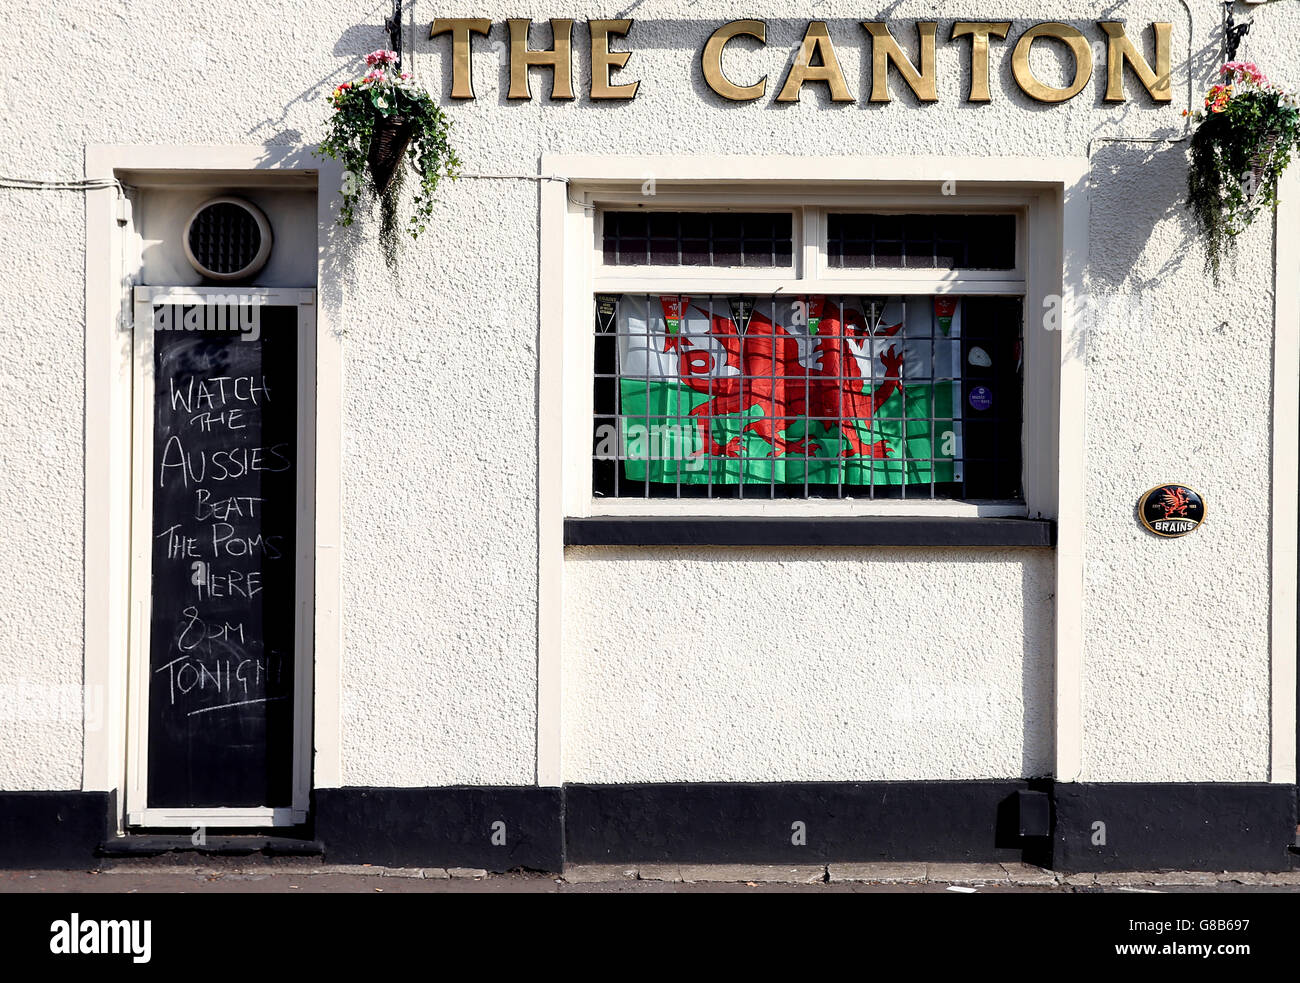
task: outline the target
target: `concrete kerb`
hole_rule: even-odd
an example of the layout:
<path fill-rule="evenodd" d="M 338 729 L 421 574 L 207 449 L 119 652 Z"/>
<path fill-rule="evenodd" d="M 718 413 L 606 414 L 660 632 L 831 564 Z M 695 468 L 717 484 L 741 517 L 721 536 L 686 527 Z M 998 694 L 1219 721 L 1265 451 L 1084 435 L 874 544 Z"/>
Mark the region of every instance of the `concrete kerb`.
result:
<path fill-rule="evenodd" d="M 672 883 L 786 884 L 809 885 L 824 883 L 896 885 L 947 884 L 966 886 L 1096 888 L 1204 888 L 1232 884 L 1247 887 L 1300 887 L 1300 870 L 1276 873 L 1250 872 L 1140 871 L 1064 874 L 1022 863 L 987 864 L 901 862 L 867 862 L 814 865 L 680 864 L 568 864 L 558 879 L 571 884 L 625 883 L 633 880 Z M 163 874 L 235 878 L 242 875 L 353 876 L 442 880 L 453 879 L 484 879 L 496 876 L 481 868 L 397 868 L 358 864 L 318 864 L 298 869 L 259 864 L 216 866 L 145 864 L 116 862 L 97 871 L 104 875 Z"/>
<path fill-rule="evenodd" d="M 566 865 L 562 877 L 567 883 L 602 883 L 635 880 L 675 883 L 701 883 L 810 884 L 828 882 L 875 884 L 953 884 L 967 886 L 993 885 L 1016 887 L 1211 887 L 1221 883 L 1248 886 L 1300 886 L 1300 871 L 1279 873 L 1171 871 L 1064 874 L 1022 863 L 996 864 L 961 864 L 876 862 L 872 863 L 834 863 L 824 866 L 802 865 L 734 865 L 668 864 Z"/>

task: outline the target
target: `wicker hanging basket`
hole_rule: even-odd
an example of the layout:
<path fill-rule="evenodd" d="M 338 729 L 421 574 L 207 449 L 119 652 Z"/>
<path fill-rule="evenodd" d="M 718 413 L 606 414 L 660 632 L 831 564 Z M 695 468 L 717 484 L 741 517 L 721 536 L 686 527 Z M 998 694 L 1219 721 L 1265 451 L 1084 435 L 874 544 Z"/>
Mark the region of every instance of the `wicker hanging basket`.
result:
<path fill-rule="evenodd" d="M 402 116 L 386 116 L 377 118 L 368 155 L 368 164 L 377 193 L 383 194 L 391 183 L 412 138 L 414 126 L 412 121 Z"/>
<path fill-rule="evenodd" d="M 1250 192 L 1246 198 L 1253 201 L 1262 191 L 1268 174 L 1269 163 L 1281 139 L 1281 133 L 1271 132 L 1266 134 L 1261 138 L 1259 147 L 1250 158 Z"/>

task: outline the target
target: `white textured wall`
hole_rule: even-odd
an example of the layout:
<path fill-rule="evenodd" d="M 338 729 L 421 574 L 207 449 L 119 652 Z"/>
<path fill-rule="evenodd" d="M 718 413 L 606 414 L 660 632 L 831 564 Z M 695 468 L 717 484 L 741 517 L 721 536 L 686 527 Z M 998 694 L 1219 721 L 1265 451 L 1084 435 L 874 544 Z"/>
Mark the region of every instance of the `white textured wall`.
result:
<path fill-rule="evenodd" d="M 1100 146 L 1094 156 L 1089 273 L 1094 300 L 1088 340 L 1088 449 L 1084 685 L 1083 689 L 1084 781 L 1261 781 L 1269 779 L 1269 587 L 1273 294 L 1272 221 L 1262 221 L 1242 240 L 1240 261 L 1217 289 L 1202 274 L 1203 252 L 1182 206 L 1186 170 L 1181 149 L 1119 145 Z M 1240 54 L 1290 86 L 1300 86 L 1300 3 L 1244 8 L 1257 22 Z M 1161 481 L 1183 481 L 1206 495 L 1209 518 L 1197 534 L 1171 542 L 1156 541 L 1136 526 L 1133 504 L 1142 492 Z M 1198 5 L 1199 45 L 1215 40 L 1208 15 Z M 1278 367 L 1279 384 L 1296 386 L 1295 365 Z M 1296 735 L 1282 732 L 1274 739 L 1293 744 Z M 1293 282 L 1300 269 L 1277 274 Z"/>
<path fill-rule="evenodd" d="M 939 551 L 832 549 L 647 549 L 570 549 L 566 567 L 564 779 L 577 782 L 971 779 L 1046 774 L 1051 770 L 1052 623 L 1051 552 L 999 550 Z"/>
<path fill-rule="evenodd" d="M 82 449 L 83 413 L 80 261 L 63 265 L 76 269 L 73 276 L 29 259 L 32 229 L 72 250 L 82 239 L 81 201 L 75 196 L 0 194 L 0 254 L 7 272 L 0 285 L 0 393 L 0 582 L 9 585 L 0 598 L 0 789 L 73 789 L 81 787 L 82 683 Z M 42 287 L 38 298 L 18 289 L 19 284 Z"/>
<path fill-rule="evenodd" d="M 344 328 L 345 671 L 344 779 L 351 784 L 529 783 L 534 775 L 537 258 L 537 187 L 531 182 L 466 180 L 447 188 L 434 231 L 406 254 L 399 281 L 384 270 L 367 217 L 322 272 L 322 298 Z M 1090 341 L 1084 777 L 1093 779 L 1264 778 L 1268 754 L 1267 520 L 1270 292 L 1268 228 L 1252 233 L 1240 273 L 1216 294 L 1201 280 L 1201 252 L 1180 206 L 1181 150 L 1098 143 L 1094 149 L 1091 281 L 1102 311 Z M 571 768 L 588 777 L 756 777 L 945 776 L 1042 771 L 1046 706 L 1031 704 L 1028 731 L 1012 680 L 1041 677 L 1043 621 L 1029 633 L 1011 602 L 980 604 L 969 555 L 872 553 L 860 566 L 819 556 L 712 566 L 757 598 L 814 573 L 849 591 L 878 582 L 908 585 L 896 602 L 918 624 L 936 584 L 955 583 L 968 618 L 920 649 L 833 654 L 842 632 L 801 631 L 819 678 L 835 684 L 830 703 L 819 702 L 769 639 L 762 665 L 743 647 L 676 652 L 656 676 L 654 652 L 597 630 L 613 573 L 656 584 L 659 554 L 609 562 L 585 555 L 568 564 L 574 638 L 566 653 Z M 424 37 L 434 15 L 491 16 L 492 39 L 475 41 L 477 102 L 448 105 L 467 170 L 535 174 L 542 152 L 1083 155 L 1100 135 L 1168 136 L 1180 132 L 1189 35 L 1182 0 L 1134 0 L 1115 11 L 1134 26 L 1173 21 L 1176 104 L 1103 107 L 1098 80 L 1066 107 L 1030 104 L 1010 86 L 1009 46 L 995 45 L 994 104 L 964 105 L 966 42 L 939 45 L 940 103 L 922 108 L 898 84 L 892 106 L 866 106 L 861 19 L 878 11 L 838 1 L 795 9 L 767 0 L 709 3 L 651 0 L 637 7 L 628 77 L 644 80 L 634 104 L 506 104 L 500 45 L 506 16 L 575 16 L 579 92 L 587 79 L 583 18 L 617 16 L 621 7 L 578 0 L 436 6 L 416 0 L 411 64 L 439 93 L 447 92 L 447 40 Z M 358 56 L 384 41 L 375 3 L 71 2 L 61 7 L 7 6 L 0 13 L 0 64 L 4 65 L 0 174 L 79 176 L 86 143 L 307 144 L 320 138 L 328 88 L 357 72 Z M 75 192 L 0 192 L 0 463 L 0 684 L 77 685 L 82 671 L 83 204 Z M 660 754 L 617 761 L 594 741 L 629 741 L 616 717 L 637 678 L 653 693 L 677 679 L 686 692 L 725 692 L 714 671 L 755 660 L 754 685 L 736 689 L 758 712 L 742 719 L 727 705 L 696 706 L 689 732 L 700 738 L 744 725 L 753 760 L 730 747 L 690 759 L 667 743 Z M 935 734 L 950 756 L 909 738 L 880 695 L 918 664 L 930 678 L 996 679 L 997 713 L 1020 724 L 974 746 Z M 80 779 L 80 721 L 57 713 L 22 721 L 0 714 L 0 788 L 74 787 Z M 736 77 L 771 74 L 768 97 L 752 105 L 721 104 L 698 78 L 698 50 L 713 27 L 733 17 L 767 17 L 770 44 L 727 60 Z M 827 19 L 857 105 L 830 105 L 815 87 L 794 107 L 771 102 L 807 16 Z M 1209 498 L 1210 520 L 1193 538 L 1160 544 L 1135 530 L 1131 505 L 1147 486 L 1174 478 L 1200 487 Z M 1051 7 L 1013 0 L 987 11 L 948 1 L 900 0 L 887 8 L 906 47 L 913 19 L 1019 16 L 1011 37 L 1041 17 L 1093 21 L 1097 5 L 1071 0 Z M 1244 50 L 1286 81 L 1300 84 L 1300 3 L 1258 6 Z M 784 735 L 807 736 L 874 705 L 873 746 L 824 741 L 820 751 L 760 734 L 752 720 L 775 719 L 787 681 L 802 702 L 780 714 Z M 1203 79 L 1217 58 L 1218 3 L 1193 0 L 1192 72 Z M 1013 556 L 979 562 L 1035 599 L 1050 593 L 1047 563 Z M 32 53 L 48 48 L 60 81 L 33 91 Z"/>
<path fill-rule="evenodd" d="M 1095 158 L 1112 179 L 1094 190 L 1091 241 L 1094 309 L 1088 343 L 1088 447 L 1084 702 L 1084 780 L 1268 780 L 1269 753 L 1270 434 L 1273 302 L 1270 222 L 1253 230 L 1242 246 L 1244 260 L 1217 292 L 1201 279 L 1199 246 L 1189 242 L 1179 203 L 1186 182 L 1182 153 L 1109 146 Z M 1164 542 L 1147 534 L 1134 519 L 1134 503 L 1145 490 L 1163 481 L 1183 481 L 1207 497 L 1207 522 L 1194 536 Z M 1137 224 L 1149 230 L 1147 242 L 1124 241 L 1114 230 Z"/>
<path fill-rule="evenodd" d="M 436 239 L 412 252 L 415 268 L 391 294 L 379 288 L 384 262 L 372 253 L 354 267 L 372 283 L 347 283 L 345 454 L 344 486 L 345 562 L 343 759 L 345 783 L 379 785 L 528 784 L 535 776 L 536 664 L 536 193 L 530 184 L 526 201 L 519 187 L 478 184 L 467 194 L 447 193 Z"/>

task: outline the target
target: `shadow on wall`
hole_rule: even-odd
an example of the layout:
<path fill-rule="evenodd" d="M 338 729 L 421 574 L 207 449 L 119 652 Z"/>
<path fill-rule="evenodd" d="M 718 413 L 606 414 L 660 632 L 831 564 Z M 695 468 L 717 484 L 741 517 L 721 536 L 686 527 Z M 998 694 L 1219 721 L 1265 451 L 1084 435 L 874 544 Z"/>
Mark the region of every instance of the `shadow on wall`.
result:
<path fill-rule="evenodd" d="M 346 30 L 335 43 L 331 54 L 346 61 L 327 72 L 289 101 L 279 113 L 255 123 L 247 132 L 267 146 L 297 145 L 305 142 L 301 130 L 284 126 L 294 107 L 301 104 L 316 107 L 323 120 L 326 106 L 325 100 L 337 84 L 362 74 L 364 66 L 361 60 L 365 54 L 380 47 L 387 47 L 388 41 L 386 29 L 381 23 L 355 25 Z"/>
<path fill-rule="evenodd" d="M 1079 312 L 1088 317 L 1087 330 L 1076 336 L 1080 347 L 1089 331 L 1119 329 L 1121 321 L 1136 322 L 1176 315 L 1176 309 L 1163 306 L 1157 299 L 1175 289 L 1174 283 L 1201 283 L 1210 291 L 1203 243 L 1191 211 L 1187 207 L 1188 142 L 1160 144 L 1100 143 L 1092 158 L 1092 192 L 1089 227 L 1089 294 Z M 1244 287 L 1246 280 L 1254 284 L 1253 294 L 1264 296 L 1270 291 L 1272 266 L 1268 242 L 1253 238 L 1271 232 L 1276 217 L 1268 212 L 1257 217 L 1254 229 L 1244 235 L 1239 254 L 1224 261 L 1224 288 L 1231 282 Z M 1200 298 L 1183 296 L 1182 301 L 1189 304 Z M 1228 327 L 1226 321 L 1217 328 L 1220 334 Z M 1082 357 L 1082 347 L 1073 354 Z"/>
<path fill-rule="evenodd" d="M 1119 115 L 1096 129 L 1090 149 L 1093 188 L 1105 188 L 1108 196 L 1125 202 L 1124 217 L 1131 220 L 1128 230 L 1100 227 L 1094 221 L 1090 230 L 1089 271 L 1093 288 L 1141 290 L 1154 285 L 1183 263 L 1196 238 L 1195 224 L 1186 208 L 1187 149 L 1192 125 L 1144 132 L 1140 114 L 1151 100 L 1144 92 L 1119 108 Z M 1190 97 L 1175 90 L 1175 106 L 1185 97 L 1193 110 L 1199 107 L 1203 90 L 1215 74 L 1223 54 L 1218 37 L 1191 53 L 1188 59 L 1172 68 L 1174 77 L 1191 81 Z M 1152 272 L 1138 273 L 1139 261 L 1149 245 L 1149 237 L 1129 234 L 1130 228 L 1153 230 L 1162 220 L 1175 219 L 1181 247 L 1169 251 L 1162 265 Z M 1107 9 L 1101 16 L 1109 16 L 1126 5 L 1121 3 Z M 1142 135 L 1126 141 L 1124 133 Z M 1098 201 L 1091 202 L 1096 217 Z"/>
<path fill-rule="evenodd" d="M 1093 289 L 1141 291 L 1158 285 L 1169 275 L 1185 265 L 1196 240 L 1195 222 L 1186 207 L 1187 141 L 1157 144 L 1099 143 L 1092 157 L 1093 189 L 1104 189 L 1105 201 L 1093 201 L 1093 214 L 1090 222 L 1089 269 Z M 1142 260 L 1154 248 L 1163 253 L 1159 266 L 1153 268 Z M 1169 242 L 1155 243 L 1153 238 L 1157 233 L 1171 237 Z M 1111 206 L 1111 202 L 1124 202 L 1123 210 Z"/>
<path fill-rule="evenodd" d="M 1051 776 L 1054 770 L 1055 746 L 1055 583 L 1050 571 L 1045 584 L 1035 573 L 1035 564 L 1025 563 L 1022 567 L 1022 619 L 1023 629 L 1022 688 L 1021 693 L 1024 716 L 1021 777 L 1031 778 Z M 1041 644 L 1036 648 L 1031 642 L 1041 638 Z"/>
<path fill-rule="evenodd" d="M 1129 103 L 1111 109 L 1112 116 L 1096 128 L 1087 149 L 1091 165 L 1088 266 L 1090 297 L 1084 299 L 1083 314 L 1098 315 L 1086 306 L 1120 294 L 1137 299 L 1182 272 L 1190 261 L 1198 267 L 1204 260 L 1194 219 L 1186 206 L 1187 156 L 1192 125 L 1190 120 L 1177 127 L 1149 130 L 1141 115 L 1151 102 L 1145 91 L 1131 92 Z M 1191 110 L 1199 109 L 1204 91 L 1216 74 L 1223 56 L 1217 21 L 1207 25 L 1197 24 L 1213 38 L 1173 65 L 1175 107 L 1185 102 Z M 1073 358 L 1085 357 L 1087 330 L 1076 335 Z M 1098 14 L 1099 18 L 1114 16 L 1125 4 L 1119 3 Z M 1123 202 L 1122 207 L 1111 207 L 1112 202 Z"/>

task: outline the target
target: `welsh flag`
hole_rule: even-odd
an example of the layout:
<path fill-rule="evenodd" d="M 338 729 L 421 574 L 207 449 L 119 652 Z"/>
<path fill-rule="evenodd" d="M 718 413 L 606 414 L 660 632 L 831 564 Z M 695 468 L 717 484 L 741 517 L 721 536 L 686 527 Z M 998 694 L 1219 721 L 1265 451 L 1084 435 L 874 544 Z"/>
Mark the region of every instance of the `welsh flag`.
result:
<path fill-rule="evenodd" d="M 961 305 L 950 298 L 704 297 L 626 295 L 617 304 L 620 416 L 625 473 L 629 480 L 688 484 L 721 483 L 889 485 L 954 482 L 961 479 L 960 367 Z"/>

